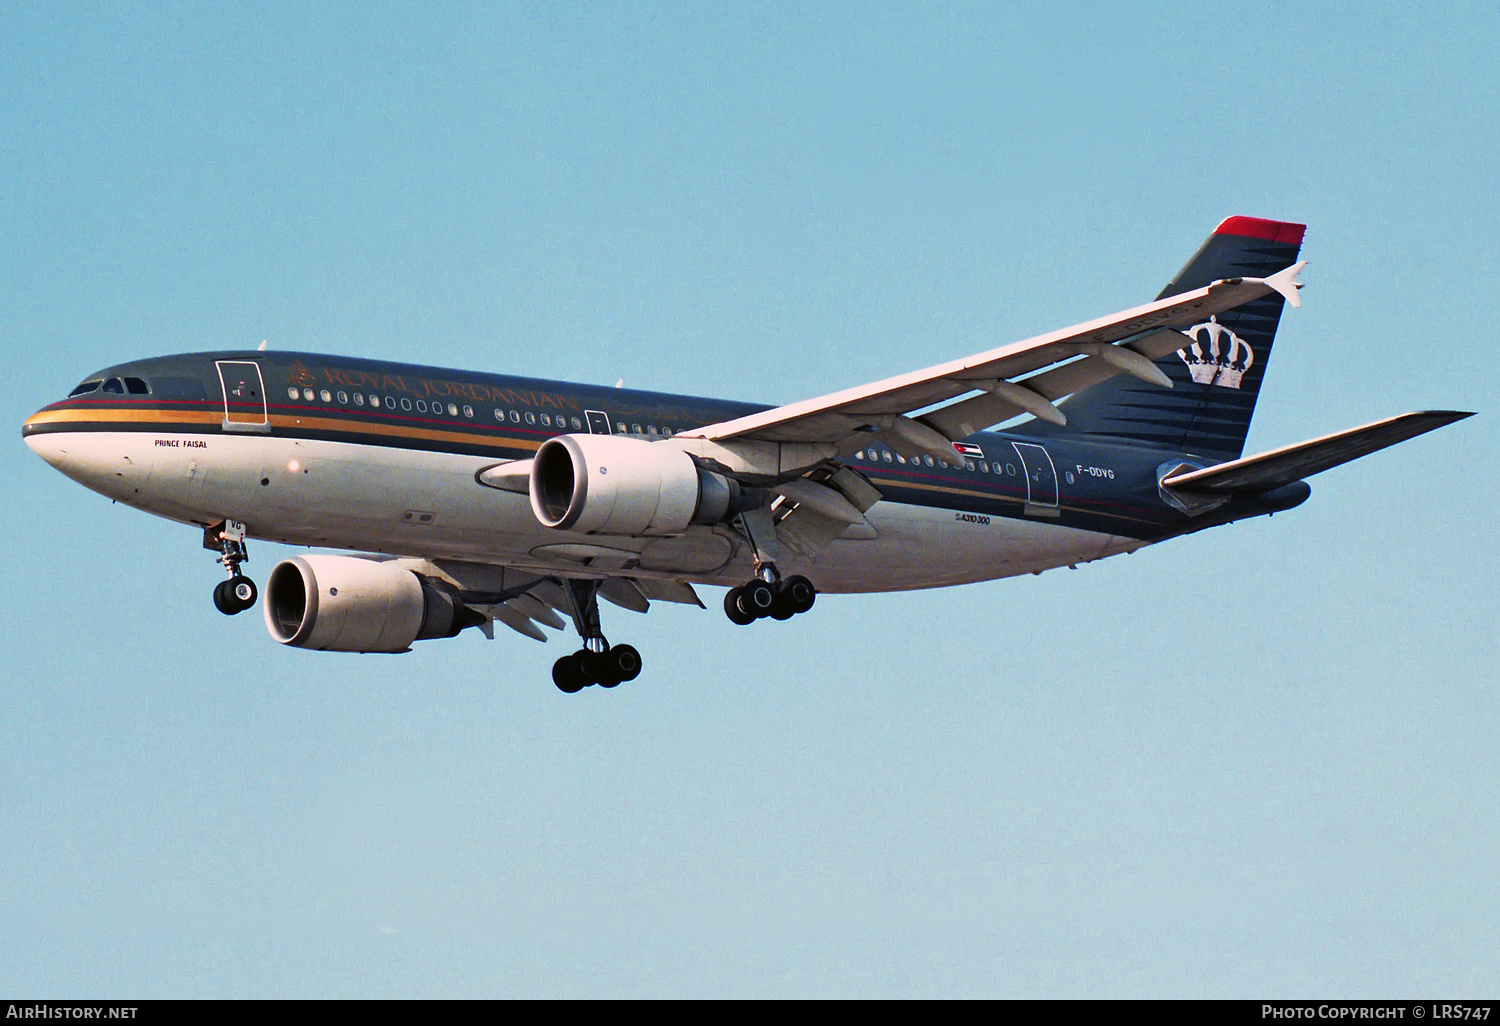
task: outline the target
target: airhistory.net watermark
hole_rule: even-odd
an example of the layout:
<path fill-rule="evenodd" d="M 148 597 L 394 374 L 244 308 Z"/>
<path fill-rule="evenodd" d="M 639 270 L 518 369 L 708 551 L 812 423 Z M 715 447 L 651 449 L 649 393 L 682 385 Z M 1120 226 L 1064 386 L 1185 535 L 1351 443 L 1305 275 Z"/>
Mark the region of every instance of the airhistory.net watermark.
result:
<path fill-rule="evenodd" d="M 135 1019 L 138 1006 L 89 1006 L 69 1004 L 27 1003 L 23 1004 L 8 1004 L 5 1015 L 6 1019 Z"/>

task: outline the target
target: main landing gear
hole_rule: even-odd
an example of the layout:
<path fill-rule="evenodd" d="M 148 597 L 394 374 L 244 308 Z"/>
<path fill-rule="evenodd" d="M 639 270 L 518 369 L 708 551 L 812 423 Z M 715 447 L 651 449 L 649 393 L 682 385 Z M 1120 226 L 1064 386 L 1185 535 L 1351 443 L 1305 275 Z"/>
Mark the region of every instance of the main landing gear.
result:
<path fill-rule="evenodd" d="M 205 528 L 203 547 L 220 552 L 220 561 L 229 577 L 214 587 L 213 600 L 216 607 L 224 615 L 235 615 L 255 605 L 258 593 L 255 583 L 240 571 L 241 564 L 249 561 L 245 540 L 245 525 L 241 522 L 226 519 L 223 523 Z"/>
<path fill-rule="evenodd" d="M 611 646 L 602 634 L 597 599 L 599 581 L 567 579 L 563 582 L 571 601 L 574 623 L 583 641 L 582 649 L 556 660 L 553 669 L 553 681 L 563 693 L 574 694 L 591 685 L 612 688 L 639 676 L 642 666 L 640 654 L 634 647 L 627 644 Z"/>
<path fill-rule="evenodd" d="M 755 562 L 755 579 L 728 591 L 724 600 L 724 612 L 733 623 L 743 626 L 765 617 L 783 621 L 811 609 L 816 599 L 816 589 L 807 577 L 796 575 L 783 579 L 776 565 L 779 549 L 769 509 L 747 510 L 739 516 L 739 523 L 744 537 L 750 542 Z"/>
<path fill-rule="evenodd" d="M 741 586 L 732 588 L 725 594 L 724 611 L 733 623 L 743 626 L 763 617 L 784 620 L 811 609 L 816 599 L 816 589 L 805 576 L 794 575 L 784 580 L 775 580 L 773 568 L 766 568 L 772 570 L 773 576 L 770 581 L 760 577 Z"/>

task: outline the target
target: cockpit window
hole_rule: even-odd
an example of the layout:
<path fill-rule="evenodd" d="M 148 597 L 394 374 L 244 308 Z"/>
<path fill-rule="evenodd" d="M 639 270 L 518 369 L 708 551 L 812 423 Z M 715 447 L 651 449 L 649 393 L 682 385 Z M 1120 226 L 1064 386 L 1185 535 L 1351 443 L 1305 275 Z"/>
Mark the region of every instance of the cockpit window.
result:
<path fill-rule="evenodd" d="M 150 389 L 146 381 L 137 377 L 128 377 L 124 379 L 127 390 L 130 394 L 137 395 L 143 395 L 150 394 Z"/>
<path fill-rule="evenodd" d="M 93 379 L 95 380 L 85 381 L 78 385 L 69 395 L 73 397 L 93 392 L 99 389 L 102 383 L 101 379 Z"/>
<path fill-rule="evenodd" d="M 111 378 L 105 381 L 102 390 L 107 393 L 123 394 L 125 390 L 122 380 L 118 378 Z"/>

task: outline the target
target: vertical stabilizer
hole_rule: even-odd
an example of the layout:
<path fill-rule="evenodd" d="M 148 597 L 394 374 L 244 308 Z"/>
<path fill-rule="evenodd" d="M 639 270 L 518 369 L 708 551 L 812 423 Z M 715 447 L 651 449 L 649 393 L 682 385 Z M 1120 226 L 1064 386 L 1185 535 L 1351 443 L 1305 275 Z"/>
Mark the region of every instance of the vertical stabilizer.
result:
<path fill-rule="evenodd" d="M 1241 456 L 1285 300 L 1274 293 L 1206 321 L 1184 332 L 1194 340 L 1189 347 L 1155 362 L 1174 384 L 1171 390 L 1151 385 L 1129 375 L 1121 375 L 1080 391 L 1059 405 L 1069 421 L 1064 430 L 1041 424 L 1026 424 L 1018 430 L 1039 434 L 1063 433 L 1141 443 L 1227 461 Z M 1225 219 L 1158 297 L 1165 298 L 1225 279 L 1243 277 L 1269 278 L 1297 261 L 1305 225 L 1236 216 Z"/>

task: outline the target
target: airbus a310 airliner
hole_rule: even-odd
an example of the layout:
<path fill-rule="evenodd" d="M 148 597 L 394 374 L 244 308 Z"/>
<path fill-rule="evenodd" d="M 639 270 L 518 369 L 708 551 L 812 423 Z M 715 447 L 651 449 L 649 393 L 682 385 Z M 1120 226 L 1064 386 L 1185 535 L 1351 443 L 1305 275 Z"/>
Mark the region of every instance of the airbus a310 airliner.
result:
<path fill-rule="evenodd" d="M 604 638 L 598 598 L 644 613 L 652 600 L 702 605 L 693 585 L 729 585 L 723 609 L 736 625 L 806 613 L 819 593 L 894 591 L 962 584 L 1079 564 L 1247 517 L 1290 509 L 1311 494 L 1303 478 L 1471 415 L 1453 410 L 1411 413 L 1244 458 L 1242 449 L 1284 304 L 1297 306 L 1303 225 L 1234 216 L 1222 222 L 1155 302 L 963 359 L 779 407 L 314 354 L 254 350 L 142 359 L 97 372 L 24 422 L 23 440 L 61 473 L 110 498 L 200 529 L 228 575 L 213 591 L 217 608 L 230 615 L 254 605 L 258 588 L 243 572 L 249 538 L 362 553 L 306 555 L 280 561 L 265 579 L 264 619 L 273 638 L 286 645 L 328 651 L 393 653 L 476 626 L 492 638 L 495 621 L 540 641 L 571 619 L 583 646 L 554 663 L 554 684 L 566 693 L 633 680 L 642 670 L 637 650 Z"/>

